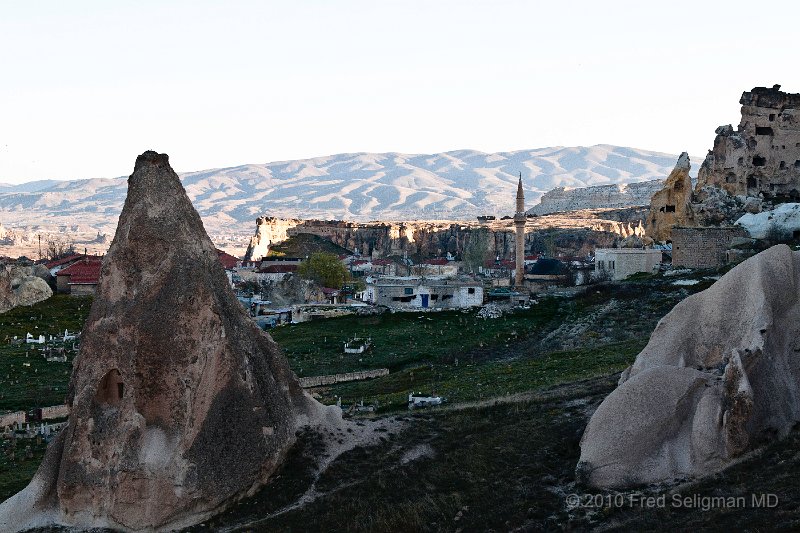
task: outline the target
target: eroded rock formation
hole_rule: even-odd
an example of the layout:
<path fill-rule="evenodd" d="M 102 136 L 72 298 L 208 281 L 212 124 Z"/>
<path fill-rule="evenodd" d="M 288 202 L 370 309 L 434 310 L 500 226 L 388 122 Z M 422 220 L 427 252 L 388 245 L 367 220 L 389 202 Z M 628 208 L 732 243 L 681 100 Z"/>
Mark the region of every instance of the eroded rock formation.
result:
<path fill-rule="evenodd" d="M 84 331 L 66 401 L 70 409 L 69 424 L 50 445 L 39 471 L 27 488 L 0 506 L 0 530 L 9 531 L 53 523 L 83 527 L 108 527 L 129 530 L 163 530 L 192 524 L 253 492 L 271 476 L 293 442 L 299 422 L 323 414 L 323 408 L 304 393 L 273 341 L 253 324 L 231 292 L 215 250 L 166 155 L 148 151 L 138 157 L 113 242 L 104 260 L 99 287 Z"/>
<path fill-rule="evenodd" d="M 757 87 L 741 95 L 741 120 L 736 130 L 730 125 L 717 127 L 713 150 L 709 151 L 698 173 L 698 189 L 708 186 L 721 188 L 733 195 L 800 198 L 800 94 L 793 94 L 780 91 L 780 84 L 771 88 Z"/>
<path fill-rule="evenodd" d="M 644 206 L 648 205 L 652 196 L 662 188 L 663 182 L 659 180 L 648 180 L 648 181 L 624 184 L 616 184 L 574 188 L 557 187 L 543 194 L 539 203 L 527 211 L 530 214 L 542 215 L 583 209 L 606 208 L 617 208 L 633 206 Z"/>
<path fill-rule="evenodd" d="M 449 253 L 459 257 L 478 232 L 490 231 L 488 255 L 506 259 L 514 257 L 516 238 L 511 220 L 499 220 L 489 224 L 416 221 L 400 223 L 386 222 L 358 223 L 359 222 L 280 219 L 269 217 L 258 217 L 256 231 L 245 258 L 260 258 L 267 247 L 264 243 L 278 243 L 281 235 L 292 236 L 305 233 L 317 235 L 351 251 L 358 251 L 365 256 L 382 257 L 407 254 L 411 257 L 422 258 L 439 257 Z M 572 243 L 560 238 L 563 245 L 555 252 L 562 252 L 568 256 L 589 254 L 596 246 L 608 246 L 618 238 L 644 235 L 644 228 L 641 223 L 641 214 L 636 210 L 607 210 L 598 213 L 587 211 L 577 213 L 573 216 L 533 217 L 528 219 L 525 240 L 525 250 L 536 254 L 544 250 L 539 246 L 543 236 L 540 231 L 562 230 L 565 235 L 575 235 Z"/>
<path fill-rule="evenodd" d="M 796 362 L 800 348 L 800 252 L 792 252 L 788 246 L 777 245 L 741 263 L 705 291 L 686 298 L 659 322 L 647 346 L 621 378 L 618 388 L 604 400 L 590 420 L 583 437 L 577 475 L 584 482 L 595 487 L 614 488 L 668 481 L 677 478 L 707 475 L 728 466 L 740 455 L 770 440 L 786 435 L 800 420 L 800 368 Z"/>
<path fill-rule="evenodd" d="M 671 230 L 675 225 L 687 225 L 691 215 L 690 206 L 692 191 L 692 185 L 689 173 L 691 166 L 688 154 L 684 151 L 680 156 L 675 167 L 667 178 L 662 189 L 654 194 L 650 202 L 650 212 L 646 221 L 646 234 L 657 241 L 665 241 L 670 240 Z"/>
<path fill-rule="evenodd" d="M 52 296 L 53 292 L 44 277 L 49 277 L 49 273 L 45 268 L 43 273 L 41 265 L 30 266 L 6 265 L 0 265 L 0 313 L 5 312 L 15 307 L 32 305 L 45 300 Z"/>

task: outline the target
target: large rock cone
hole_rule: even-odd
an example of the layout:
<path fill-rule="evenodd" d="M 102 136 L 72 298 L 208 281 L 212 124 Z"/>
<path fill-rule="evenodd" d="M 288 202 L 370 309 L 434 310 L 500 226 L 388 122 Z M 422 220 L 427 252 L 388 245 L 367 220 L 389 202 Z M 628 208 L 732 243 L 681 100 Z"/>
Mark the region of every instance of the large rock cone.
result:
<path fill-rule="evenodd" d="M 103 263 L 100 283 L 83 335 L 67 398 L 71 411 L 68 426 L 50 446 L 43 464 L 28 488 L 0 506 L 0 530 L 7 531 L 48 523 L 141 530 L 178 527 L 196 522 L 260 487 L 274 471 L 293 442 L 299 419 L 318 413 L 319 406 L 305 394 L 274 343 L 251 322 L 232 293 L 214 247 L 165 154 L 147 152 L 138 157 L 113 242 Z"/>
<path fill-rule="evenodd" d="M 660 321 L 649 342 L 620 380 L 620 385 L 600 405 L 587 426 L 581 444 L 581 456 L 577 470 L 578 478 L 593 487 L 616 488 L 709 474 L 724 468 L 744 453 L 769 440 L 786 435 L 800 419 L 800 252 L 793 252 L 784 244 L 760 253 L 734 268 L 707 290 L 685 299 Z"/>

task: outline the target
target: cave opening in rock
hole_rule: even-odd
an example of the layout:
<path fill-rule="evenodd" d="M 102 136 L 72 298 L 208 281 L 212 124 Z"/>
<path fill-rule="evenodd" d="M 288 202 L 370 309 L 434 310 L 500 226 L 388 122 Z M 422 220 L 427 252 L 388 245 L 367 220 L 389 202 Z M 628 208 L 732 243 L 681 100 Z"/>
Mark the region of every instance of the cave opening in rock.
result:
<path fill-rule="evenodd" d="M 676 206 L 674 205 L 666 205 L 665 207 L 665 211 L 669 213 L 670 212 L 675 212 L 676 210 Z"/>
<path fill-rule="evenodd" d="M 755 177 L 751 176 L 747 178 L 747 188 L 750 189 L 755 189 L 757 186 L 757 181 Z"/>
<path fill-rule="evenodd" d="M 765 166 L 766 164 L 766 158 L 761 156 L 757 155 L 753 157 L 753 165 L 756 166 Z"/>
<path fill-rule="evenodd" d="M 103 376 L 97 389 L 96 398 L 97 404 L 118 405 L 124 396 L 124 384 L 120 372 L 116 369 L 112 369 Z"/>
<path fill-rule="evenodd" d="M 756 129 L 756 135 L 766 135 L 770 136 L 774 135 L 773 129 L 770 127 L 761 127 L 757 126 Z"/>

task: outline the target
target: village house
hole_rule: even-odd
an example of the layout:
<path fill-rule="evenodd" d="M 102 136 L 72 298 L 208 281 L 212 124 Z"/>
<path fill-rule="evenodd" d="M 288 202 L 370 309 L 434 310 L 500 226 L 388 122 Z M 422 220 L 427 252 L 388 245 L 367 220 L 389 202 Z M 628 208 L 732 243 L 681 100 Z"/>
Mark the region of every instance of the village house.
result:
<path fill-rule="evenodd" d="M 484 293 L 482 283 L 472 280 L 446 279 L 437 279 L 414 277 L 381 277 L 368 279 L 367 286 L 364 295 L 365 301 L 375 304 L 397 309 L 459 308 L 465 308 L 483 305 Z"/>
<path fill-rule="evenodd" d="M 88 255 L 74 253 L 65 257 L 47 262 L 45 266 L 49 271 L 52 276 L 56 276 L 58 272 L 83 259 L 101 259 L 101 256 L 86 256 Z"/>
<path fill-rule="evenodd" d="M 622 280 L 633 274 L 642 272 L 652 273 L 658 270 L 662 256 L 662 251 L 658 249 L 614 248 L 607 249 L 596 249 L 595 254 L 595 275 L 599 277 L 607 276 L 612 280 Z"/>
<path fill-rule="evenodd" d="M 94 295 L 98 284 L 102 263 L 101 257 L 86 256 L 79 260 L 64 268 L 59 270 L 56 275 L 57 281 L 57 292 L 77 296 Z"/>

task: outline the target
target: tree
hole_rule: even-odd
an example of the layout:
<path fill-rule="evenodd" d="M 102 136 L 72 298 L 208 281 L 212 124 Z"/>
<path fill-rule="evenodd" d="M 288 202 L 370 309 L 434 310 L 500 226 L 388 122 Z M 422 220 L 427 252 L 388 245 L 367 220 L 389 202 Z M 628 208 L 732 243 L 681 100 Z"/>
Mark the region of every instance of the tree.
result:
<path fill-rule="evenodd" d="M 311 280 L 325 287 L 340 289 L 349 278 L 349 274 L 346 268 L 336 255 L 330 253 L 316 252 L 311 254 L 298 268 L 298 273 L 302 278 Z"/>
<path fill-rule="evenodd" d="M 46 255 L 49 260 L 54 260 L 69 256 L 75 253 L 74 244 L 61 239 L 62 238 L 54 238 L 47 241 Z"/>
<path fill-rule="evenodd" d="M 485 228 L 481 228 L 471 232 L 462 256 L 465 267 L 468 271 L 474 273 L 482 266 L 489 252 L 489 231 Z"/>

